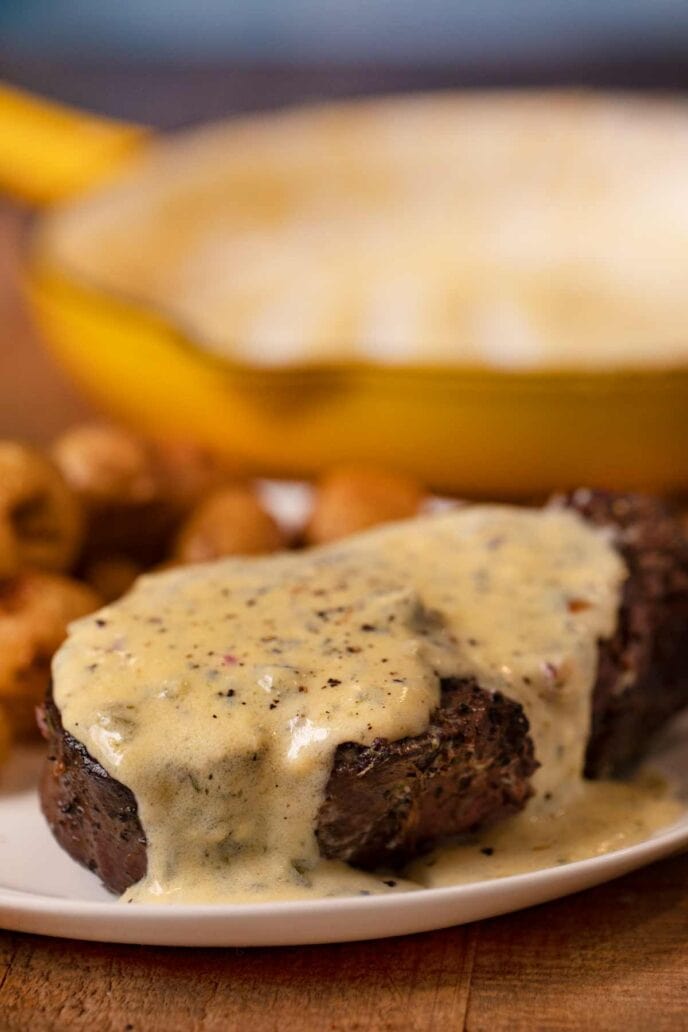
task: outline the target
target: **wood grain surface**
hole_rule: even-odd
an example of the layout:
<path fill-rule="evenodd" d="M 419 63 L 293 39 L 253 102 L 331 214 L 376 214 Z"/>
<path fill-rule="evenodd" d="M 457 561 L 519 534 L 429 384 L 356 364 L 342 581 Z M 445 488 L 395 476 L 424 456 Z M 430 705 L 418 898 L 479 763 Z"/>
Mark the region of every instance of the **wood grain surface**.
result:
<path fill-rule="evenodd" d="M 91 1032 L 181 1032 L 203 1030 L 306 1032 L 313 1030 L 350 1030 L 354 1032 L 454 1032 L 531 1032 L 535 1030 L 618 1030 L 622 1032 L 659 1032 L 688 1029 L 688 856 L 666 861 L 603 887 L 546 906 L 462 928 L 393 940 L 337 946 L 248 950 L 187 950 L 89 944 L 0 932 L 0 1032 L 33 1032 L 87 1029 Z M 88 410 L 43 354 L 18 296 L 17 271 L 24 215 L 6 206 L 0 209 L 0 433 L 43 439 Z"/>
<path fill-rule="evenodd" d="M 8 1032 L 33 1032 L 37 1029 L 150 1032 L 217 1030 L 296 1032 L 327 1030 L 353 1032 L 454 1032 L 531 1032 L 535 1030 L 618 1030 L 622 1032 L 670 1032 L 688 1027 L 688 856 L 658 864 L 600 888 L 510 916 L 435 933 L 367 943 L 275 949 L 186 950 L 81 943 L 0 932 L 0 1027 Z"/>

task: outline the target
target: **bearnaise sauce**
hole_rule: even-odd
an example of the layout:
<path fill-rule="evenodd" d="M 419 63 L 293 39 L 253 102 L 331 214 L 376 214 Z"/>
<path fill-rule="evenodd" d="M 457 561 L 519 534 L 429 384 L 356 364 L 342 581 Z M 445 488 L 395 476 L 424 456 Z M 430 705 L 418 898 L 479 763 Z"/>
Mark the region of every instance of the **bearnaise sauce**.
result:
<path fill-rule="evenodd" d="M 585 784 L 581 778 L 599 641 L 613 634 L 626 568 L 606 535 L 569 511 L 477 506 L 382 527 L 333 546 L 257 559 L 232 559 L 145 576 L 125 598 L 76 623 L 54 662 L 54 693 L 65 726 L 109 773 L 134 791 L 148 844 L 148 871 L 123 898 L 148 902 L 244 901 L 387 891 L 507 874 L 602 852 L 642 837 L 673 817 L 672 805 L 652 787 Z M 468 676 L 521 702 L 526 713 L 540 766 L 533 779 L 535 795 L 525 812 L 474 843 L 439 851 L 411 867 L 407 881 L 369 874 L 320 858 L 314 830 L 337 745 L 421 734 L 439 702 L 441 677 Z"/>

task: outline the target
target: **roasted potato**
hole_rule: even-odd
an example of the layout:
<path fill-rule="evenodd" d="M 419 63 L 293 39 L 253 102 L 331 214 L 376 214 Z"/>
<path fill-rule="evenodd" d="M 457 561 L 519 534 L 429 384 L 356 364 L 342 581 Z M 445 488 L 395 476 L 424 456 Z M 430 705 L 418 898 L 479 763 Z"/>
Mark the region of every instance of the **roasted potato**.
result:
<path fill-rule="evenodd" d="M 82 519 L 79 503 L 57 468 L 48 458 L 29 446 L 14 441 L 0 441 L 0 578 L 12 577 L 22 568 L 31 566 L 52 571 L 64 571 L 69 569 L 74 561 L 81 543 Z"/>
<path fill-rule="evenodd" d="M 101 559 L 96 559 L 87 566 L 83 575 L 85 580 L 105 602 L 111 602 L 125 594 L 142 571 L 142 567 L 126 556 L 109 556 Z"/>
<path fill-rule="evenodd" d="M 89 586 L 64 576 L 31 569 L 0 585 L 0 704 L 16 737 L 23 737 L 35 731 L 34 709 L 42 700 L 49 682 L 51 657 L 64 639 L 70 622 L 97 608 L 102 600 Z"/>
<path fill-rule="evenodd" d="M 123 428 L 95 423 L 76 427 L 62 435 L 53 445 L 52 453 L 65 478 L 79 498 L 87 515 L 87 530 L 84 556 L 87 563 L 120 554 L 146 566 L 157 563 L 168 553 L 172 536 L 189 511 L 208 493 L 229 481 L 230 475 L 220 462 L 198 447 L 175 442 L 146 440 Z"/>
<path fill-rule="evenodd" d="M 412 478 L 384 470 L 360 466 L 343 466 L 334 468 L 325 474 L 317 486 L 313 508 L 305 533 L 306 541 L 312 544 L 319 544 L 342 538 L 377 524 L 412 517 L 418 512 L 424 497 L 424 491 L 420 484 Z"/>
<path fill-rule="evenodd" d="M 272 552 L 287 546 L 285 536 L 275 521 L 262 506 L 254 490 L 248 486 L 239 485 L 216 491 L 201 502 L 184 523 L 178 534 L 173 551 L 173 558 L 183 563 L 201 562 L 224 556 L 237 555 L 252 555 Z"/>

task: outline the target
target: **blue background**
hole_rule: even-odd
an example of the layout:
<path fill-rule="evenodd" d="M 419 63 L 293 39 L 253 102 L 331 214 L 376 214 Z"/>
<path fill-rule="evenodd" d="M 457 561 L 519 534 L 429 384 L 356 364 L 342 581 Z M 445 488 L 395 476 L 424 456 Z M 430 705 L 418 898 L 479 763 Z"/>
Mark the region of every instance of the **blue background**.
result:
<path fill-rule="evenodd" d="M 462 0 L 287 0 L 207 0 L 195 3 L 181 0 L 0 0 L 0 46 L 14 50 L 66 55 L 84 53 L 130 59 L 167 58 L 209 59 L 232 58 L 302 62 L 317 60 L 377 60 L 419 63 L 458 59 L 495 61 L 502 56 L 525 59 L 545 53 L 552 59 L 591 52 L 617 54 L 668 51 L 686 53 L 688 45 L 688 2 L 684 0 Z"/>

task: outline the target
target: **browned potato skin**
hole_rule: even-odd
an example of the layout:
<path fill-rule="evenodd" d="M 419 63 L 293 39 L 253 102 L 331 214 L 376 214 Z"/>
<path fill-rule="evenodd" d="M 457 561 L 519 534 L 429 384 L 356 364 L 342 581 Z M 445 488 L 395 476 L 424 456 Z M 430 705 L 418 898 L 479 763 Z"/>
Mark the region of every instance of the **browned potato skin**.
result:
<path fill-rule="evenodd" d="M 44 660 L 24 670 L 19 671 L 12 686 L 12 691 L 0 696 L 0 713 L 6 722 L 12 742 L 26 741 L 37 736 L 38 730 L 36 709 L 44 699 L 49 678 L 49 661 Z"/>
<path fill-rule="evenodd" d="M 156 441 L 153 445 L 154 455 L 160 492 L 162 497 L 181 514 L 187 514 L 205 497 L 222 487 L 229 486 L 236 478 L 235 473 L 212 454 L 197 446 L 188 443 L 169 441 Z"/>
<path fill-rule="evenodd" d="M 152 456 L 148 445 L 128 430 L 104 424 L 84 424 L 67 431 L 53 443 L 52 454 L 56 463 L 82 504 L 86 517 L 86 532 L 82 558 L 87 562 L 96 557 L 118 554 L 132 555 L 142 562 L 154 562 L 163 554 L 171 529 L 169 516 L 157 497 L 157 486 Z"/>
<path fill-rule="evenodd" d="M 276 522 L 263 508 L 255 492 L 249 486 L 237 485 L 214 492 L 201 502 L 183 525 L 177 537 L 172 558 L 183 563 L 203 562 L 226 556 L 266 554 L 286 547 L 286 539 Z"/>
<path fill-rule="evenodd" d="M 143 572 L 141 566 L 125 556 L 112 556 L 94 560 L 84 571 L 84 579 L 106 603 L 114 601 L 127 592 L 139 575 Z"/>
<path fill-rule="evenodd" d="M 183 518 L 204 495 L 230 479 L 230 473 L 216 460 L 195 446 L 163 441 L 146 441 L 126 429 L 106 424 L 97 423 L 78 426 L 62 435 L 53 445 L 53 456 L 68 482 L 80 499 L 87 514 L 88 523 L 84 555 L 86 562 L 116 555 L 126 556 L 144 565 L 156 564 L 167 554 L 171 538 Z"/>
<path fill-rule="evenodd" d="M 70 622 L 98 608 L 101 602 L 99 596 L 88 586 L 65 576 L 34 570 L 27 570 L 0 585 L 0 704 L 5 722 L 9 723 L 14 737 L 23 738 L 36 732 L 34 709 L 42 700 L 49 682 L 51 658 L 64 639 Z"/>
<path fill-rule="evenodd" d="M 68 483 L 88 507 L 96 509 L 116 503 L 120 505 L 138 505 L 151 501 L 156 493 L 156 483 L 149 449 L 138 437 L 124 429 L 104 424 L 85 424 L 69 430 L 55 441 L 52 451 L 54 459 Z"/>
<path fill-rule="evenodd" d="M 58 572 L 69 569 L 74 561 L 81 544 L 83 520 L 80 505 L 56 466 L 45 456 L 29 446 L 13 441 L 0 441 L 0 578 L 13 577 L 22 567 L 31 566 Z"/>
<path fill-rule="evenodd" d="M 304 536 L 309 544 L 322 544 L 342 538 L 378 524 L 411 517 L 417 514 L 425 494 L 421 485 L 412 478 L 382 469 L 360 466 L 343 466 L 333 468 L 325 474 L 317 486 L 313 509 Z"/>

